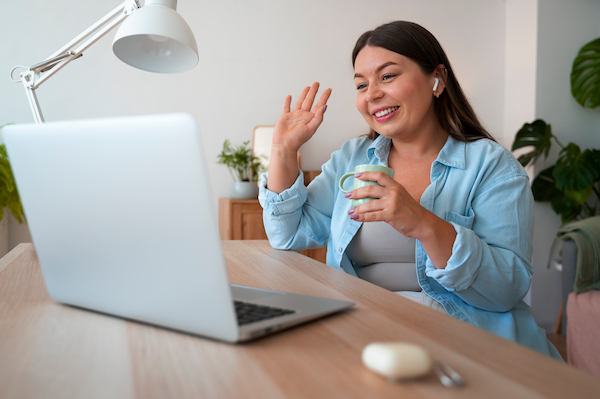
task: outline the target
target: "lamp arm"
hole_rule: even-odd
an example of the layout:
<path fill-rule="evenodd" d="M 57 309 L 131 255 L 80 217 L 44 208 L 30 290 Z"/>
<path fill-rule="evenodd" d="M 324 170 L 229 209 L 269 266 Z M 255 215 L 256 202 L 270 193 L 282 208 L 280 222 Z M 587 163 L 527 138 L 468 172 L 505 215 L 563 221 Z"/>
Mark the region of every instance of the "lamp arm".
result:
<path fill-rule="evenodd" d="M 20 74 L 20 79 L 24 86 L 34 118 L 36 123 L 43 123 L 44 121 L 35 91 L 38 87 L 63 68 L 72 61 L 82 56 L 84 51 L 91 46 L 130 15 L 140 8 L 137 0 L 125 0 L 125 1 L 71 41 L 43 61 L 33 65 Z"/>

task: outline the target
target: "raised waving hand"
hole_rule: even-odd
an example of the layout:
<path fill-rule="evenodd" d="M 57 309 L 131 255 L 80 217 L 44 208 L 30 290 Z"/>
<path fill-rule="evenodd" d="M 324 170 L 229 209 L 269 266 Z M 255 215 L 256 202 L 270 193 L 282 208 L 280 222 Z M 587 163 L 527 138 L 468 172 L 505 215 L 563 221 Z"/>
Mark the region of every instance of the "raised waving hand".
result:
<path fill-rule="evenodd" d="M 331 89 L 328 89 L 323 92 L 317 104 L 313 108 L 313 103 L 319 88 L 319 83 L 315 82 L 309 87 L 303 89 L 292 111 L 290 107 L 292 99 L 291 95 L 286 97 L 282 113 L 274 129 L 273 142 L 273 146 L 283 146 L 292 151 L 297 151 L 301 145 L 309 140 L 323 121 L 323 114 L 325 111 L 327 101 L 331 93 Z"/>
<path fill-rule="evenodd" d="M 304 88 L 294 106 L 292 111 L 291 106 L 292 96 L 286 96 L 282 113 L 274 128 L 267 189 L 279 193 L 292 186 L 298 175 L 297 150 L 312 137 L 323 120 L 323 115 L 326 109 L 327 102 L 331 94 L 331 89 L 325 90 L 313 108 L 313 104 L 320 85 L 316 82 L 309 87 Z"/>

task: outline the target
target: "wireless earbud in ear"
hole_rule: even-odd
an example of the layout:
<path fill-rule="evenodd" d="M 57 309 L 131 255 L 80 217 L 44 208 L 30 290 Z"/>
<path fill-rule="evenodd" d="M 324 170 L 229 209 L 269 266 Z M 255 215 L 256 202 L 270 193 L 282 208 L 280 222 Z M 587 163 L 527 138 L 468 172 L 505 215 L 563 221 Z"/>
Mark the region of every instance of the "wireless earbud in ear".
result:
<path fill-rule="evenodd" d="M 439 80 L 436 76 L 435 81 L 433 88 L 433 92 L 435 93 L 437 89 L 439 82 Z"/>

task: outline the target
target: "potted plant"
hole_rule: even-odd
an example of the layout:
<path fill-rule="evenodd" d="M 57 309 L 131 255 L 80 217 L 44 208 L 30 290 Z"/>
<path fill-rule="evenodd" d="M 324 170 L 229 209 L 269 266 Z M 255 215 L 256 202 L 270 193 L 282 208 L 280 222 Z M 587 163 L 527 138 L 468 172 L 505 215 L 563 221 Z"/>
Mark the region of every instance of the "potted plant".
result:
<path fill-rule="evenodd" d="M 0 144 L 0 221 L 2 223 L 0 227 L 0 243 L 1 257 L 9 250 L 8 235 L 8 221 L 5 217 L 5 208 L 11 213 L 20 224 L 25 220 L 24 212 L 14 178 L 6 149 L 4 144 Z M 5 126 L 3 125 L 0 130 Z"/>
<path fill-rule="evenodd" d="M 19 223 L 23 222 L 25 217 L 24 212 L 14 178 L 8 156 L 6 148 L 4 144 L 0 144 L 0 222 L 4 217 L 4 209 L 7 208 L 13 215 Z M 0 130 L 7 125 L 1 125 Z"/>
<path fill-rule="evenodd" d="M 249 141 L 245 141 L 242 145 L 232 146 L 229 140 L 225 140 L 222 150 L 217 159 L 217 163 L 227 166 L 234 180 L 230 185 L 229 194 L 232 199 L 253 199 L 258 197 L 258 187 L 257 183 L 259 174 L 262 170 L 262 166 L 259 158 L 253 155 L 249 146 Z"/>
<path fill-rule="evenodd" d="M 562 148 L 555 164 L 541 171 L 534 179 L 531 187 L 535 201 L 542 202 L 550 202 L 552 208 L 556 214 L 561 216 L 563 224 L 573 220 L 580 220 L 597 214 L 600 196 L 600 150 L 594 149 L 588 149 L 581 151 L 580 147 L 571 141 L 565 147 L 551 131 L 551 126 L 539 118 L 531 124 L 526 123 L 517 134 L 512 150 L 528 146 L 534 147 L 531 151 L 519 157 L 519 162 L 524 166 L 535 162 L 542 155 L 547 157 L 553 141 Z"/>
<path fill-rule="evenodd" d="M 565 147 L 551 131 L 551 126 L 539 118 L 532 123 L 525 123 L 516 136 L 511 150 L 532 146 L 531 151 L 519 157 L 519 162 L 524 166 L 535 162 L 541 156 L 547 157 L 553 141 L 562 148 L 555 164 L 541 171 L 535 178 L 532 184 L 532 190 L 535 201 L 550 202 L 555 213 L 561 216 L 563 224 L 575 220 L 583 219 L 597 214 L 600 197 L 600 149 L 586 149 L 582 151 L 576 143 L 569 142 Z M 600 106 L 600 37 L 582 47 L 574 60 L 571 75 L 571 93 L 579 104 L 587 108 L 595 108 Z"/>

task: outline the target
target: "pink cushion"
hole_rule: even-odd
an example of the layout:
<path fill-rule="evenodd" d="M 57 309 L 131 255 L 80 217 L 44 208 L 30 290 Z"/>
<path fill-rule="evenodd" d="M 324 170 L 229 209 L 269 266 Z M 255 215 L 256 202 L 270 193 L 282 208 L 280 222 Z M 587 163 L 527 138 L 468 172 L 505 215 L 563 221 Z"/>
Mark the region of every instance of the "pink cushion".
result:
<path fill-rule="evenodd" d="M 600 376 L 600 290 L 592 290 L 581 293 L 571 292 L 568 297 L 566 310 L 567 318 L 567 351 L 568 363 L 580 369 L 585 370 L 595 375 Z"/>

